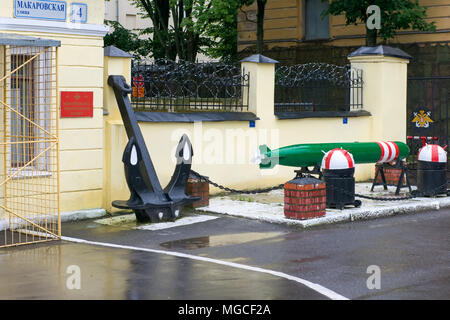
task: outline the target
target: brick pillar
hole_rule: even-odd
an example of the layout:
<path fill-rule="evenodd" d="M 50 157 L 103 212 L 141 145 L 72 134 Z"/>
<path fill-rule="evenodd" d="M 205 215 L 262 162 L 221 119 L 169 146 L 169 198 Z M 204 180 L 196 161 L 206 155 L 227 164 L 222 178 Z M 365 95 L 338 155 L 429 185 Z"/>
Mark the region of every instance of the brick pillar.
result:
<path fill-rule="evenodd" d="M 206 206 L 210 205 L 209 204 L 209 184 L 210 183 L 199 180 L 200 179 L 190 177 L 188 180 L 186 188 L 186 193 L 191 196 L 197 197 L 201 197 L 201 199 L 195 202 L 188 205 L 186 206 L 192 208 L 196 208 Z"/>
<path fill-rule="evenodd" d="M 287 182 L 284 187 L 284 213 L 286 218 L 302 220 L 320 217 L 325 215 L 326 211 L 326 186 L 323 181 L 313 178 L 299 178 Z"/>

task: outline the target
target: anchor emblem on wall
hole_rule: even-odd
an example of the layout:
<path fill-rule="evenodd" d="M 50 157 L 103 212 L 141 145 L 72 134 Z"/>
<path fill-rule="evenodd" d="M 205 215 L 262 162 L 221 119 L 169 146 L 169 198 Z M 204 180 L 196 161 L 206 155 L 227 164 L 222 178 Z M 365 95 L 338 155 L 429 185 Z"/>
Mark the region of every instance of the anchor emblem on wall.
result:
<path fill-rule="evenodd" d="M 431 125 L 429 124 L 434 122 L 431 118 L 431 111 L 429 111 L 421 109 L 417 112 L 413 112 L 414 117 L 412 121 L 410 121 L 416 124 L 414 125 L 418 128 L 427 128 Z"/>

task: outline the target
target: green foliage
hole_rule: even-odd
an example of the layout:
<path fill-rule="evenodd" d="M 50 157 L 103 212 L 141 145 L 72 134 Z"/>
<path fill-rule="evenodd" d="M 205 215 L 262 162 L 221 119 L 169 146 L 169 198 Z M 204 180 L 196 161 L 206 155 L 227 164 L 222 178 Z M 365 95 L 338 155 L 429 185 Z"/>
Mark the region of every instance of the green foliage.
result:
<path fill-rule="evenodd" d="M 234 61 L 237 57 L 237 13 L 240 1 L 236 0 L 225 1 L 221 0 L 212 0 L 212 6 L 208 13 L 211 17 L 211 23 L 205 28 L 205 36 L 208 40 L 205 50 L 205 54 L 213 58 L 219 58 L 226 61 Z"/>
<path fill-rule="evenodd" d="M 124 28 L 119 22 L 113 21 L 105 20 L 105 24 L 113 28 L 113 32 L 107 34 L 104 38 L 104 47 L 108 46 L 113 45 L 120 49 L 125 51 L 133 55 L 137 60 L 141 59 L 149 54 L 151 50 L 150 42 L 148 41 L 139 39 L 138 34 Z"/>
<path fill-rule="evenodd" d="M 152 40 L 152 56 L 156 58 L 166 58 L 173 59 L 178 58 L 194 62 L 199 52 L 211 57 L 226 60 L 235 60 L 237 55 L 237 13 L 239 8 L 244 5 L 251 4 L 254 0 L 136 0 L 131 0 L 141 11 L 142 16 L 151 20 L 153 27 L 143 30 L 142 34 L 149 35 Z"/>
<path fill-rule="evenodd" d="M 153 28 L 148 28 L 145 32 L 151 35 L 153 41 L 152 46 L 153 56 L 156 58 L 165 58 L 174 59 L 177 57 L 184 60 L 195 61 L 198 52 L 201 52 L 201 48 L 207 41 L 204 35 L 206 27 L 211 22 L 208 13 L 211 6 L 211 1 L 207 0 L 132 0 L 135 6 L 140 9 L 144 18 L 148 18 L 152 21 Z M 171 25 L 169 25 L 169 18 L 171 18 Z"/>
<path fill-rule="evenodd" d="M 381 10 L 381 29 L 376 32 L 369 32 L 373 30 L 367 30 L 369 41 L 376 45 L 376 39 L 377 35 L 385 41 L 394 37 L 398 30 L 406 30 L 410 29 L 424 31 L 435 31 L 436 27 L 434 22 L 428 22 L 424 19 L 427 17 L 426 12 L 427 8 L 418 4 L 418 0 L 332 0 L 328 9 L 321 14 L 324 18 L 327 14 L 336 15 L 345 14 L 347 25 L 361 22 L 366 23 L 368 17 L 366 13 L 368 6 L 373 5 L 379 6 Z"/>
<path fill-rule="evenodd" d="M 114 45 L 125 51 L 132 53 L 138 58 L 149 56 L 155 58 L 167 58 L 173 60 L 177 58 L 190 61 L 195 61 L 198 53 L 203 53 L 210 57 L 228 61 L 235 61 L 237 57 L 237 15 L 239 8 L 245 5 L 251 5 L 254 1 L 266 3 L 267 0 L 143 0 L 129 0 L 141 11 L 140 15 L 145 19 L 149 19 L 149 27 L 140 30 L 132 31 L 127 30 L 118 23 L 113 21 L 108 21 L 107 24 L 113 27 L 115 31 L 105 37 L 105 45 Z"/>
<path fill-rule="evenodd" d="M 264 23 L 265 11 L 265 7 L 267 3 L 267 0 L 240 0 L 241 6 L 246 5 L 244 6 L 248 6 L 256 2 L 257 6 L 257 15 L 256 13 L 257 18 L 256 21 L 249 20 L 247 16 L 247 21 L 248 21 L 256 23 L 256 27 L 257 31 L 256 33 L 257 37 L 256 45 L 257 53 L 261 54 L 263 53 L 264 41 Z"/>

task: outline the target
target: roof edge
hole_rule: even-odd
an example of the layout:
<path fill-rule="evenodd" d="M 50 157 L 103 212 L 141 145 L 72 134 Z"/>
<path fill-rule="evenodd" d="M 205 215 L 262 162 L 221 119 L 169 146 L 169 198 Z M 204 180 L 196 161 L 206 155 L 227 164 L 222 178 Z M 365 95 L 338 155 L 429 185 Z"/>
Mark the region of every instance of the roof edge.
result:
<path fill-rule="evenodd" d="M 379 45 L 373 47 L 363 46 L 351 53 L 347 56 L 348 58 L 360 56 L 371 55 L 380 55 L 394 57 L 399 58 L 406 59 L 410 60 L 413 57 L 400 49 L 384 45 Z"/>

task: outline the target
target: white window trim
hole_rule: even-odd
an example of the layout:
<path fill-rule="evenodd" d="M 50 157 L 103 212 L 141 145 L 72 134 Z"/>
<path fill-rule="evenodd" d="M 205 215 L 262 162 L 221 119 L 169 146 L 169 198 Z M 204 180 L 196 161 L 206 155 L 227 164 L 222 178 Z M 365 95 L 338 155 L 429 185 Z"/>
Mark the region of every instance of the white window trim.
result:
<path fill-rule="evenodd" d="M 52 172 L 46 171 L 30 170 L 30 168 L 24 168 L 26 169 L 20 168 L 10 168 L 12 167 L 8 168 L 8 176 L 11 176 L 17 173 L 18 170 L 23 169 L 19 173 L 12 178 L 13 180 L 18 179 L 35 178 L 39 178 L 52 176 Z"/>

